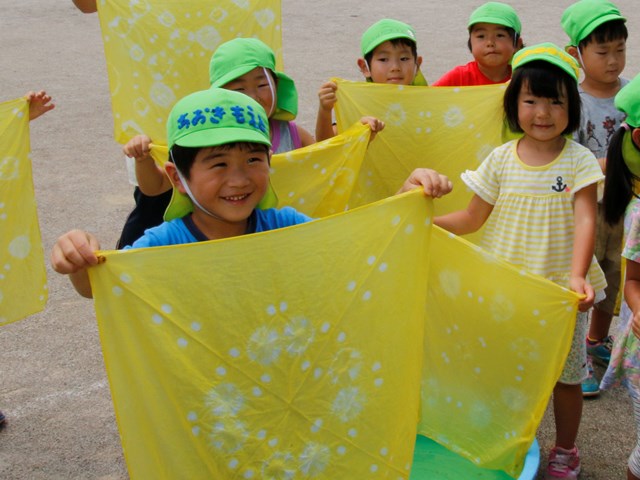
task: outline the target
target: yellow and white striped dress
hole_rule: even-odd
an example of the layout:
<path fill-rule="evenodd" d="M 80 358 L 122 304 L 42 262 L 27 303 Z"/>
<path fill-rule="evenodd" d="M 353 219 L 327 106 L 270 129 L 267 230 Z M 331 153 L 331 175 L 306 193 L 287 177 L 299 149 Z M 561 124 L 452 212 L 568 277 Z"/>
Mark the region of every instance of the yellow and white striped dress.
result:
<path fill-rule="evenodd" d="M 472 191 L 494 207 L 485 227 L 482 246 L 513 263 L 568 288 L 573 250 L 574 228 L 573 199 L 577 191 L 602 179 L 603 175 L 595 157 L 588 149 L 573 141 L 567 140 L 564 149 L 555 160 L 544 166 L 528 166 L 519 159 L 516 148 L 518 140 L 512 140 L 493 150 L 477 170 L 463 172 L 462 179 Z M 587 279 L 597 293 L 605 288 L 607 282 L 594 256 Z"/>

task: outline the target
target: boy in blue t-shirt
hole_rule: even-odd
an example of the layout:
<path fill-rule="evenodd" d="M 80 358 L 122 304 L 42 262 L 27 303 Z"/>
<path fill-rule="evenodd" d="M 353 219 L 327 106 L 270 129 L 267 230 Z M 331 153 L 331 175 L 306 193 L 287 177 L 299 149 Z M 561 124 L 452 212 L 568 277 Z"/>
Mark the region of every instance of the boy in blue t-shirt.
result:
<path fill-rule="evenodd" d="M 262 106 L 248 96 L 238 92 L 215 88 L 187 95 L 175 104 L 167 122 L 170 161 L 164 166 L 174 186 L 173 197 L 165 215 L 166 221 L 157 227 L 149 229 L 129 248 L 138 248 L 182 244 L 230 237 L 275 229 L 307 222 L 313 219 L 289 207 L 278 209 L 272 208 L 276 203 L 269 179 L 270 141 L 267 115 Z M 90 298 L 92 293 L 86 268 L 99 263 L 94 251 L 100 248 L 97 239 L 90 233 L 78 230 L 73 230 L 61 236 L 54 246 L 51 255 L 52 266 L 58 273 L 69 274 L 71 282 L 81 295 Z M 451 191 L 451 181 L 431 169 L 416 169 L 400 189 L 399 193 L 421 186 L 427 195 L 438 197 Z"/>

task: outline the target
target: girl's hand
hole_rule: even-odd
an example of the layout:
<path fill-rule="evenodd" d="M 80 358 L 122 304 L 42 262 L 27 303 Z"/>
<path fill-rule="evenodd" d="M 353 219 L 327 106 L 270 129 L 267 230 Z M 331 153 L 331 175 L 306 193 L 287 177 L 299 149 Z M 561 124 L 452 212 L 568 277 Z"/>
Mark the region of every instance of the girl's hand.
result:
<path fill-rule="evenodd" d="M 453 187 L 452 183 L 447 176 L 443 175 L 432 169 L 424 168 L 418 168 L 413 171 L 397 193 L 398 194 L 412 190 L 418 187 L 423 187 L 425 195 L 435 198 L 438 198 L 449 193 Z"/>
<path fill-rule="evenodd" d="M 71 230 L 58 238 L 51 252 L 51 265 L 56 272 L 63 274 L 72 274 L 85 269 L 90 266 L 98 264 L 98 259 L 94 252 L 100 248 L 98 241 L 92 234 L 79 230 Z"/>
<path fill-rule="evenodd" d="M 586 297 L 580 300 L 578 306 L 578 310 L 581 312 L 585 312 L 589 310 L 593 305 L 595 297 L 595 293 L 592 286 L 588 283 L 584 277 L 571 277 L 569 283 L 570 289 L 577 293 L 581 295 L 586 295 Z"/>
<path fill-rule="evenodd" d="M 385 123 L 381 120 L 375 117 L 369 116 L 364 116 L 360 118 L 360 123 L 364 125 L 368 125 L 371 131 L 369 142 L 373 141 L 377 133 L 381 131 L 385 128 Z"/>
<path fill-rule="evenodd" d="M 142 161 L 150 158 L 150 145 L 152 141 L 148 136 L 144 135 L 137 135 L 124 145 L 123 150 L 124 154 L 129 157 L 137 160 L 135 161 Z"/>
<path fill-rule="evenodd" d="M 25 97 L 29 103 L 29 119 L 30 121 L 35 119 L 54 108 L 56 104 L 50 103 L 52 99 L 45 91 L 41 91 L 37 92 L 29 91 L 25 96 Z"/>
<path fill-rule="evenodd" d="M 318 94 L 320 105 L 320 109 L 329 112 L 333 109 L 335 104 L 337 100 L 336 92 L 338 87 L 335 82 L 330 81 L 323 84 L 319 89 Z"/>

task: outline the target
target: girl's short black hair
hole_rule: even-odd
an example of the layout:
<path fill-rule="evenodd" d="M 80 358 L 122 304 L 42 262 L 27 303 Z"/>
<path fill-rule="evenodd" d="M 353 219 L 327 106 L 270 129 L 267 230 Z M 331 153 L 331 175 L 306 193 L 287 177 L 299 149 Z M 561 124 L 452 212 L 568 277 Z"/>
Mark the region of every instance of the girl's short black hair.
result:
<path fill-rule="evenodd" d="M 562 95 L 563 91 L 566 92 L 566 101 L 568 105 L 568 124 L 562 135 L 572 133 L 580 127 L 581 103 L 576 80 L 563 69 L 544 60 L 534 60 L 514 70 L 511 81 L 508 85 L 504 95 L 503 103 L 505 118 L 511 130 L 515 132 L 523 132 L 518 120 L 518 97 L 522 88 L 527 88 L 533 96 L 555 99 L 559 99 Z"/>
<path fill-rule="evenodd" d="M 191 170 L 197 154 L 201 149 L 207 147 L 186 147 L 175 144 L 171 147 L 170 152 L 169 161 L 172 161 L 183 176 L 189 181 Z M 257 146 L 264 147 L 266 153 L 269 154 L 269 148 L 267 145 L 250 142 L 234 142 L 216 146 L 214 147 L 222 150 L 226 150 L 237 147 L 244 151 L 254 150 Z"/>
<path fill-rule="evenodd" d="M 417 61 L 417 43 L 406 38 L 395 38 L 388 41 L 395 47 L 400 46 L 406 46 L 410 48 L 415 60 Z M 377 46 L 363 57 L 369 66 L 371 64 L 371 60 L 375 51 Z"/>

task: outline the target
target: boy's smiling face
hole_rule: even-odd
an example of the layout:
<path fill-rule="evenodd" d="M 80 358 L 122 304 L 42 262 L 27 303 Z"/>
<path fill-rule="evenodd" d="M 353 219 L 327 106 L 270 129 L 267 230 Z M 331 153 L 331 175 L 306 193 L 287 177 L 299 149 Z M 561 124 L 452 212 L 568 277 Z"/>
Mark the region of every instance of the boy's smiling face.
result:
<path fill-rule="evenodd" d="M 196 155 L 187 181 L 193 195 L 202 206 L 214 216 L 208 215 L 197 208 L 194 209 L 193 218 L 200 228 L 203 221 L 216 231 L 216 235 L 209 238 L 222 238 L 230 236 L 229 232 L 240 230 L 236 235 L 244 233 L 247 220 L 267 191 L 269 184 L 269 154 L 266 146 L 254 143 L 241 143 L 214 147 L 201 148 Z"/>
<path fill-rule="evenodd" d="M 477 23 L 472 26 L 470 33 L 470 45 L 472 54 L 477 63 L 486 68 L 491 68 L 506 67 L 517 50 L 513 40 L 505 26 L 488 23 Z"/>
<path fill-rule="evenodd" d="M 367 66 L 365 60 L 361 58 L 358 62 L 361 71 L 365 77 L 370 78 L 375 83 L 382 83 L 402 85 L 411 85 L 415 77 L 417 71 L 422 61 L 422 57 L 414 57 L 412 50 L 409 46 L 401 44 L 393 45 L 392 41 L 385 41 L 375 48 L 372 55 L 370 65 Z"/>

